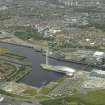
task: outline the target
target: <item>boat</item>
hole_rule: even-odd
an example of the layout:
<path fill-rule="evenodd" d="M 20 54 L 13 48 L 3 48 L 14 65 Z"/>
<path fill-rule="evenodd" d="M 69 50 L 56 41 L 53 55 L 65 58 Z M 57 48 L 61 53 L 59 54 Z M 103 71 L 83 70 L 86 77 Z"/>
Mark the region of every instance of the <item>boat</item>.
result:
<path fill-rule="evenodd" d="M 69 76 L 73 76 L 75 72 L 75 69 L 68 67 L 64 66 L 60 66 L 50 65 L 49 63 L 49 59 L 48 54 L 49 56 L 49 50 L 47 48 L 46 53 L 46 63 L 44 64 L 39 65 L 44 69 L 50 71 L 58 72 L 61 73 L 65 74 Z"/>

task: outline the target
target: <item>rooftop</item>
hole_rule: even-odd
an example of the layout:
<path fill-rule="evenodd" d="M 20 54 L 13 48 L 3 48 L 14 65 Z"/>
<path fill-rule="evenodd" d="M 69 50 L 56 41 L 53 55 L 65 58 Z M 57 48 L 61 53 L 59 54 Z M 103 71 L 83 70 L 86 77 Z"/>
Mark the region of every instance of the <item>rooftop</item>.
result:
<path fill-rule="evenodd" d="M 98 74 L 104 74 L 105 76 L 105 71 L 101 70 L 94 69 L 93 71 L 92 69 L 92 72 L 96 72 Z"/>

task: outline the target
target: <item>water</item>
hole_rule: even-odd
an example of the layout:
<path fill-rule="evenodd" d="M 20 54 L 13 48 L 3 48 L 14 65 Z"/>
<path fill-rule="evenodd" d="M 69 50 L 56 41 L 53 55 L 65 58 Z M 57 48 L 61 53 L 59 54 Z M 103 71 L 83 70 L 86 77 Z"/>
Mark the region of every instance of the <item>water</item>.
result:
<path fill-rule="evenodd" d="M 32 72 L 27 75 L 18 82 L 26 83 L 26 84 L 39 87 L 43 85 L 43 83 L 47 83 L 51 81 L 56 80 L 62 77 L 63 76 L 65 75 L 58 73 L 54 72 L 50 72 L 43 70 L 40 66 L 41 63 L 45 63 L 45 58 L 41 53 L 37 52 L 36 53 L 34 49 L 21 46 L 13 45 L 12 44 L 0 43 L 0 47 L 7 48 L 12 51 L 16 53 L 27 57 L 28 59 L 32 64 Z M 67 62 L 59 61 L 52 59 L 50 59 L 50 64 L 62 66 L 68 66 L 78 70 L 80 70 L 84 68 L 84 66 L 79 64 L 71 63 Z"/>

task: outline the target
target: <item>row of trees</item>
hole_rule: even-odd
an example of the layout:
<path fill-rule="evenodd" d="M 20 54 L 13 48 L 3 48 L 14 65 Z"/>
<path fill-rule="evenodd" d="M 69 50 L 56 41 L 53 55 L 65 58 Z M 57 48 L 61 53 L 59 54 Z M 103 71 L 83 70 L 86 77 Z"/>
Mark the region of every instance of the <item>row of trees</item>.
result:
<path fill-rule="evenodd" d="M 39 40 L 43 38 L 41 34 L 36 30 L 28 27 L 28 28 L 21 30 L 15 31 L 15 36 L 16 36 L 23 40 L 27 40 L 32 38 L 38 40 Z"/>

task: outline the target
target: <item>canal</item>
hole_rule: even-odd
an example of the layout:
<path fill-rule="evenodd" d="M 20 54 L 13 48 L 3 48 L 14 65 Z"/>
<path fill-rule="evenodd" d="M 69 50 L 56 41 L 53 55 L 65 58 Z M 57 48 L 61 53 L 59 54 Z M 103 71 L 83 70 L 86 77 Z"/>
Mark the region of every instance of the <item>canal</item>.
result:
<path fill-rule="evenodd" d="M 26 83 L 26 84 L 34 86 L 39 87 L 43 85 L 43 83 L 47 83 L 51 81 L 56 80 L 65 75 L 63 75 L 59 73 L 54 72 L 50 72 L 43 70 L 40 66 L 41 63 L 45 63 L 45 58 L 40 52 L 36 52 L 35 49 L 22 46 L 15 45 L 11 44 L 4 43 L 0 43 L 0 47 L 7 48 L 12 51 L 16 53 L 27 57 L 28 59 L 32 64 L 32 72 L 27 75 L 18 82 Z M 54 59 L 50 59 L 52 58 L 48 59 L 50 60 L 50 64 L 57 65 L 68 66 L 78 70 L 83 70 L 81 69 L 85 68 L 85 65 L 77 64 L 70 62 L 59 61 Z M 86 70 L 90 70 L 92 69 L 91 67 Z"/>

